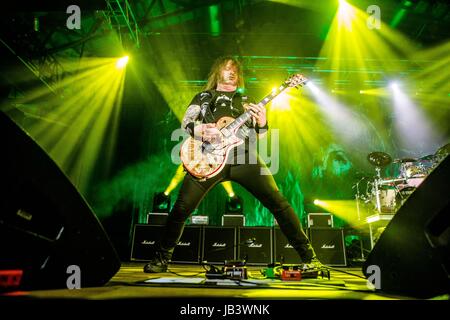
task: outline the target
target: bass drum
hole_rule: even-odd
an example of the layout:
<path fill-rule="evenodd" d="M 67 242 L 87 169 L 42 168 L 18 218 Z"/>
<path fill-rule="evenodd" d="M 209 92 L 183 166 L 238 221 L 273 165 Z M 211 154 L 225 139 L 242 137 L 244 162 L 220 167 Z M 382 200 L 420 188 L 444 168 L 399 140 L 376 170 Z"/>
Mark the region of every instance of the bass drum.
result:
<path fill-rule="evenodd" d="M 424 180 L 426 177 L 426 175 L 417 175 L 407 179 L 407 184 L 408 186 L 416 188 L 420 186 L 420 185 Z"/>
<path fill-rule="evenodd" d="M 397 191 L 395 187 L 393 186 L 381 186 L 379 187 L 380 207 L 380 211 L 383 213 L 394 213 L 396 210 L 396 195 Z M 376 194 L 374 189 L 372 189 L 372 194 L 371 201 L 375 210 L 377 210 L 377 199 Z"/>
<path fill-rule="evenodd" d="M 415 186 L 407 185 L 408 184 L 404 185 L 398 186 L 399 190 L 396 195 L 396 210 L 400 209 L 400 208 L 414 191 L 416 190 L 416 187 Z"/>

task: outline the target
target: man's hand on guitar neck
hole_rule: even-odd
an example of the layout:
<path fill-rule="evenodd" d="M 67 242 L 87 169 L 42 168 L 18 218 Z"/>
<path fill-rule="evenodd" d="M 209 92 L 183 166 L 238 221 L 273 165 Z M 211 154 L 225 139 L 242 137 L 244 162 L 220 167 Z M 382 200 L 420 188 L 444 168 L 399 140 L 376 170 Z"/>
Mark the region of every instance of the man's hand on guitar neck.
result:
<path fill-rule="evenodd" d="M 194 138 L 198 140 L 205 141 L 212 143 L 220 143 L 222 139 L 222 133 L 217 128 L 215 123 L 209 123 L 205 124 L 201 124 L 194 127 Z"/>
<path fill-rule="evenodd" d="M 267 121 L 266 115 L 266 111 L 265 107 L 259 104 L 255 104 L 252 103 L 248 104 L 244 104 L 244 109 L 249 110 L 252 116 L 252 117 L 258 125 L 259 127 L 263 127 L 266 125 Z"/>

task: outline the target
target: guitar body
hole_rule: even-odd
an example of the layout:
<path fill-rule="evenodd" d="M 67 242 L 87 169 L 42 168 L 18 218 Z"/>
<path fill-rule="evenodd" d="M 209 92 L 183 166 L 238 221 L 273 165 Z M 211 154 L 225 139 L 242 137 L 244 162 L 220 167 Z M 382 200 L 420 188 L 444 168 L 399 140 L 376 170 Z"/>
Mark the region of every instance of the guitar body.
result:
<path fill-rule="evenodd" d="M 230 150 L 244 143 L 244 140 L 236 136 L 237 130 L 226 136 L 222 136 L 221 143 L 209 143 L 190 137 L 182 144 L 180 152 L 180 157 L 184 167 L 193 177 L 200 179 L 207 179 L 215 176 L 221 172 L 225 165 Z M 226 127 L 236 119 L 229 117 L 222 117 L 216 122 L 216 126 L 219 130 Z"/>

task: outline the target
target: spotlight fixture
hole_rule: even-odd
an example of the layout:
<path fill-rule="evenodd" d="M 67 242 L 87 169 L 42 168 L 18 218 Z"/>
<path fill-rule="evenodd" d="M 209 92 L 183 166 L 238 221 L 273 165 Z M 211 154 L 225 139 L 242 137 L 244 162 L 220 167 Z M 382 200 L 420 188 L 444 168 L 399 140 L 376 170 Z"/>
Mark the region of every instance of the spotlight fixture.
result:
<path fill-rule="evenodd" d="M 398 90 L 399 88 L 399 83 L 395 81 L 389 83 L 389 87 L 393 90 Z"/>
<path fill-rule="evenodd" d="M 155 193 L 153 199 L 153 212 L 160 213 L 168 213 L 170 210 L 171 204 L 171 200 L 169 195 L 163 192 L 158 192 L 160 193 Z"/>
<path fill-rule="evenodd" d="M 120 69 L 124 68 L 128 62 L 129 61 L 129 57 L 127 56 L 125 56 L 117 60 L 116 65 L 117 68 Z"/>
<path fill-rule="evenodd" d="M 234 194 L 232 195 L 234 196 L 229 196 L 226 201 L 225 210 L 226 213 L 237 214 L 242 214 L 243 212 L 243 200 L 238 196 Z"/>

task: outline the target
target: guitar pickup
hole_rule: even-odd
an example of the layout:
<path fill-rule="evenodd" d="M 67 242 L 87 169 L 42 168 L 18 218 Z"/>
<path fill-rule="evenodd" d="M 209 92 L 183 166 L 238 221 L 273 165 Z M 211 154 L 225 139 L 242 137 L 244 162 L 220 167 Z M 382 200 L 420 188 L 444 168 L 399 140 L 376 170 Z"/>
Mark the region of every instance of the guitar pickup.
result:
<path fill-rule="evenodd" d="M 231 136 L 231 134 L 230 130 L 226 129 L 228 128 L 223 128 L 221 131 L 221 132 L 225 138 L 227 138 Z"/>

